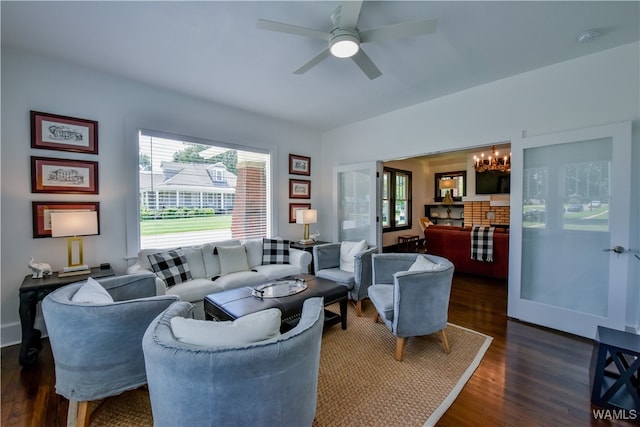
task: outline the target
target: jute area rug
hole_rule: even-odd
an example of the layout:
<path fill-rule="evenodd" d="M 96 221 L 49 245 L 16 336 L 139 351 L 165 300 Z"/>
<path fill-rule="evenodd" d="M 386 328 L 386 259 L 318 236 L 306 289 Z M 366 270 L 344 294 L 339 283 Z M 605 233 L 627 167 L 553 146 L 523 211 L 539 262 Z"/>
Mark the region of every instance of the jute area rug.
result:
<path fill-rule="evenodd" d="M 478 366 L 493 338 L 449 323 L 446 330 L 451 352 L 445 355 L 437 335 L 407 339 L 403 362 L 398 362 L 394 359 L 396 339 L 383 323 L 373 323 L 374 309 L 369 302 L 361 318 L 356 317 L 354 308 L 349 304 L 348 327 L 344 332 L 338 324 L 325 331 L 322 342 L 318 392 L 318 406 L 313 427 L 378 426 L 433 426 L 449 407 Z M 145 389 L 138 389 L 103 401 L 91 420 L 91 427 L 138 426 L 152 426 L 153 422 L 148 393 Z M 329 308 L 337 311 L 337 306 Z"/>

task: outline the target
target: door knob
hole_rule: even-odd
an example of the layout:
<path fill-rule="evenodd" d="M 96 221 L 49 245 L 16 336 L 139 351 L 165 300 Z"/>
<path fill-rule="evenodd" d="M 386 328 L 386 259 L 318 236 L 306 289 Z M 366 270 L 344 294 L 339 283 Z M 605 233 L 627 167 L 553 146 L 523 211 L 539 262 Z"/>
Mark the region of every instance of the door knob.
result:
<path fill-rule="evenodd" d="M 626 250 L 621 246 L 615 246 L 614 248 L 608 249 L 604 249 L 605 252 L 611 252 L 611 251 L 616 253 L 619 254 L 623 253 Z"/>

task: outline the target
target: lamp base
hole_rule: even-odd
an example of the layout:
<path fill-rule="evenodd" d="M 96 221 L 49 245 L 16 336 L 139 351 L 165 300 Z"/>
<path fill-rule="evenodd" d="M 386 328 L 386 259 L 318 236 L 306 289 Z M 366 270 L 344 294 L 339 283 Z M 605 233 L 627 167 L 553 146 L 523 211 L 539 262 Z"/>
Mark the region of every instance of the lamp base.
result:
<path fill-rule="evenodd" d="M 314 243 L 314 240 L 312 239 L 302 239 L 298 242 L 301 244 L 309 244 Z"/>
<path fill-rule="evenodd" d="M 90 268 L 86 270 L 82 270 L 66 272 L 60 272 L 58 273 L 58 277 L 62 278 L 63 277 L 89 275 L 91 272 Z"/>
<path fill-rule="evenodd" d="M 79 265 L 64 267 L 63 272 L 66 273 L 70 272 L 83 271 L 90 270 L 88 266 L 89 265 L 83 264 L 85 265 Z"/>

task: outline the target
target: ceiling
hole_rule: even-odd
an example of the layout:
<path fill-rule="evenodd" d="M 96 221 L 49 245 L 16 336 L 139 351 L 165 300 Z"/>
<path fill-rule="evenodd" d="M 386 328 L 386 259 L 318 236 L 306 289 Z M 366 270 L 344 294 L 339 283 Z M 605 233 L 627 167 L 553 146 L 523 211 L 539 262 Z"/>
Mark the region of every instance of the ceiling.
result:
<path fill-rule="evenodd" d="M 363 49 L 383 73 L 381 77 L 370 81 L 351 60 L 330 57 L 303 75 L 291 73 L 326 48 L 326 41 L 257 29 L 256 22 L 259 18 L 327 31 L 331 29 L 330 13 L 341 3 L 337 1 L 275 1 L 122 2 L 13 2 L 4 0 L 0 3 L 2 47 L 24 49 L 194 96 L 324 131 L 526 71 L 635 41 L 640 39 L 640 2 L 585 1 L 551 2 L 372 1 L 364 3 L 357 26 L 361 30 L 408 21 L 438 19 L 437 30 L 433 34 L 363 44 Z M 601 36 L 589 43 L 578 43 L 578 33 L 593 28 L 599 29 Z"/>

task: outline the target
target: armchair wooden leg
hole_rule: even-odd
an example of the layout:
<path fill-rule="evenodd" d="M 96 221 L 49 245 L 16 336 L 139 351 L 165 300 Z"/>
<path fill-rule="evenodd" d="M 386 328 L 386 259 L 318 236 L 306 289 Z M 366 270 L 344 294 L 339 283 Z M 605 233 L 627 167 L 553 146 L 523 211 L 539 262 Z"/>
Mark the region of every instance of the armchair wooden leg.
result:
<path fill-rule="evenodd" d="M 374 317 L 374 323 L 378 323 L 379 317 L 379 313 L 378 315 L 377 311 Z"/>
<path fill-rule="evenodd" d="M 440 332 L 440 334 L 442 342 L 443 349 L 446 354 L 448 354 L 450 353 L 450 349 L 447 337 L 444 329 L 443 328 Z"/>
<path fill-rule="evenodd" d="M 404 349 L 406 342 L 406 337 L 398 337 L 397 340 L 396 352 L 395 357 L 396 360 L 401 362 L 403 359 L 403 355 Z"/>
<path fill-rule="evenodd" d="M 77 420 L 76 427 L 89 427 L 89 420 L 90 416 L 89 409 L 89 401 L 81 401 L 77 403 Z"/>
<path fill-rule="evenodd" d="M 362 300 L 358 300 L 357 302 L 356 300 L 356 316 L 358 317 L 362 317 Z"/>

